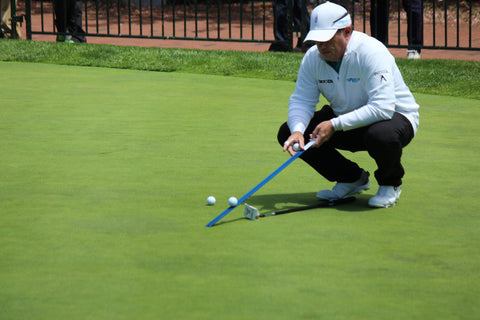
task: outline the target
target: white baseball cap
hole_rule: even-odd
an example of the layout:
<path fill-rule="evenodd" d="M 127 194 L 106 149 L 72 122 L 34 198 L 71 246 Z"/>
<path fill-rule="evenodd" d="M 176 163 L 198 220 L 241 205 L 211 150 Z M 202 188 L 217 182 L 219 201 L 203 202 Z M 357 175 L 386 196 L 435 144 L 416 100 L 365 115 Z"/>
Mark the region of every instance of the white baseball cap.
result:
<path fill-rule="evenodd" d="M 346 9 L 339 5 L 327 1 L 314 8 L 311 14 L 310 30 L 303 42 L 310 41 L 325 42 L 330 40 L 335 34 L 339 30 L 351 25 L 351 18 Z"/>

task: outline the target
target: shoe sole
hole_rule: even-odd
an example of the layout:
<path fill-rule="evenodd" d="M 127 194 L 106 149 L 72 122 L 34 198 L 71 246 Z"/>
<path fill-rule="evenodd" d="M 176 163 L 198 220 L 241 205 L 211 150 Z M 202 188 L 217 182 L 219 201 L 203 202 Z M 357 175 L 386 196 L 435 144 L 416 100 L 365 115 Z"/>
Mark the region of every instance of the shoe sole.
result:
<path fill-rule="evenodd" d="M 395 202 L 386 204 L 376 204 L 368 203 L 369 206 L 375 208 L 385 208 L 394 207 L 396 204 L 396 200 Z"/>
<path fill-rule="evenodd" d="M 369 190 L 369 186 L 370 182 L 368 181 L 367 183 L 363 185 L 358 187 L 348 194 L 342 197 L 319 197 L 317 193 L 317 198 L 321 200 L 334 201 L 347 198 L 355 194 L 359 194 L 364 191 L 367 190 Z M 329 191 L 331 191 L 330 189 Z"/>

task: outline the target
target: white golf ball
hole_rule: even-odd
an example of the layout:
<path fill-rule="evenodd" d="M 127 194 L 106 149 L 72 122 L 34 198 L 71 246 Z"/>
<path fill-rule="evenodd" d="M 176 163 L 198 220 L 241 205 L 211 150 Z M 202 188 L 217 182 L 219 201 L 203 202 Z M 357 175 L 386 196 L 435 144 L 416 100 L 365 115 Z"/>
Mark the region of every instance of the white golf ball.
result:
<path fill-rule="evenodd" d="M 294 151 L 300 151 L 301 149 L 299 143 L 294 143 L 293 148 Z"/>
<path fill-rule="evenodd" d="M 235 197 L 230 197 L 228 200 L 229 205 L 232 206 L 236 206 L 238 202 L 237 198 Z"/>
<path fill-rule="evenodd" d="M 214 205 L 216 202 L 216 200 L 214 196 L 209 196 L 207 199 L 207 204 L 210 205 Z"/>

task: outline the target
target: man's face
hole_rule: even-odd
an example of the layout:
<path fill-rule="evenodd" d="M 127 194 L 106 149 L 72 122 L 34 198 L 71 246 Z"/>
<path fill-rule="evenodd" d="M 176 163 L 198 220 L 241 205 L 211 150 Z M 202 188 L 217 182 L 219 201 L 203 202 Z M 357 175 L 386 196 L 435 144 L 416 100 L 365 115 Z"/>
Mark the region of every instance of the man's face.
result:
<path fill-rule="evenodd" d="M 327 60 L 332 62 L 336 62 L 340 61 L 344 54 L 350 38 L 351 34 L 351 28 L 347 27 L 347 28 L 337 31 L 333 38 L 328 41 L 324 42 L 316 42 L 317 47 L 322 56 Z"/>

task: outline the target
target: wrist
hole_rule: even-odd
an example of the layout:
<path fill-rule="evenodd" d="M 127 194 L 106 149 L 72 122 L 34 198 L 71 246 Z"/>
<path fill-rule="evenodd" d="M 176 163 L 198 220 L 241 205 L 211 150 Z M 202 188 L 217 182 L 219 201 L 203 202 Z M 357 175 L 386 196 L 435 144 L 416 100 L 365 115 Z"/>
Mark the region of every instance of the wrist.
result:
<path fill-rule="evenodd" d="M 336 117 L 331 119 L 330 120 L 330 121 L 333 127 L 334 131 L 343 131 L 343 126 L 342 128 L 341 122 L 339 118 L 340 117 Z"/>

